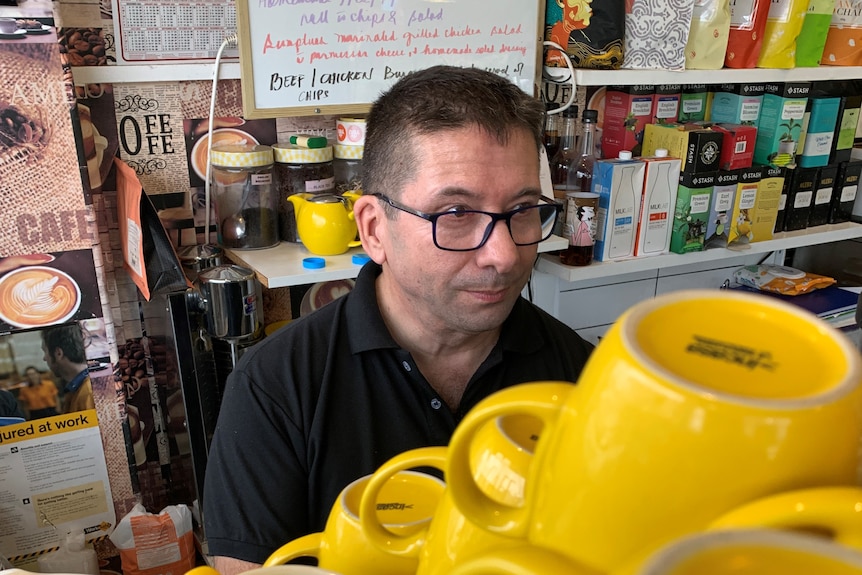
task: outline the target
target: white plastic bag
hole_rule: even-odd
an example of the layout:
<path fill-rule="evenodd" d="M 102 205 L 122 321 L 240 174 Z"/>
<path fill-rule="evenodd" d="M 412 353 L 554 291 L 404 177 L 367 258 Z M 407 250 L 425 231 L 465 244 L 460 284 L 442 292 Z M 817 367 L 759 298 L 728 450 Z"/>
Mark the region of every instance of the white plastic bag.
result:
<path fill-rule="evenodd" d="M 66 535 L 65 541 L 58 550 L 38 557 L 37 561 L 40 573 L 71 573 L 76 574 L 99 575 L 100 571 L 97 554 L 93 548 L 86 545 L 83 531 L 71 532 Z"/>
<path fill-rule="evenodd" d="M 195 549 L 192 528 L 192 515 L 188 505 L 167 506 L 157 515 L 148 513 L 142 505 L 136 504 L 126 516 L 122 518 L 113 532 L 109 537 L 120 552 L 123 575 L 158 575 L 184 573 L 195 567 Z"/>

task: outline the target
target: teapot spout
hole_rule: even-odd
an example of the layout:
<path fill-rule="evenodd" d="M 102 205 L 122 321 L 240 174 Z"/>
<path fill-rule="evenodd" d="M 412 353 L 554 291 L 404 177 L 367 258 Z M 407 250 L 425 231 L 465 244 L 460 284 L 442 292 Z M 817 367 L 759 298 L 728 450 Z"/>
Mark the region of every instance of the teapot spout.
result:
<path fill-rule="evenodd" d="M 297 214 L 301 211 L 302 207 L 308 202 L 302 193 L 298 193 L 287 196 L 287 200 L 293 205 L 294 209 Z"/>

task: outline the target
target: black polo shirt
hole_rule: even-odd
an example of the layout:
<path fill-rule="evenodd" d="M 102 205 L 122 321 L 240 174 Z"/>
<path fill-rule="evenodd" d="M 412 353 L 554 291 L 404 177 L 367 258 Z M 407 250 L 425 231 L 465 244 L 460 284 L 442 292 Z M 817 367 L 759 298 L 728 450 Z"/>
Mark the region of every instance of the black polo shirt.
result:
<path fill-rule="evenodd" d="M 280 545 L 309 533 L 322 531 L 331 508 L 342 488 L 357 478 L 374 472 L 383 462 L 404 451 L 423 446 L 447 445 L 458 422 L 471 407 L 494 391 L 519 383 L 544 380 L 576 381 L 592 347 L 568 327 L 521 297 L 503 326 L 500 340 L 467 385 L 458 413 L 452 413 L 419 372 L 411 355 L 396 344 L 383 322 L 376 300 L 375 280 L 381 268 L 371 261 L 362 268 L 353 291 L 309 315 L 292 322 L 246 352 L 228 379 L 207 468 L 203 501 L 205 530 L 210 553 L 261 563 Z"/>

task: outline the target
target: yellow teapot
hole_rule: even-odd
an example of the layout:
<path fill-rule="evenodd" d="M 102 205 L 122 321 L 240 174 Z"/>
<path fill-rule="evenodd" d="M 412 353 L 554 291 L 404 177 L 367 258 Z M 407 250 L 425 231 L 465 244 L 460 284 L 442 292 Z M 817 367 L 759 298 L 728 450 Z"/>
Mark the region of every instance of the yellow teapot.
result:
<path fill-rule="evenodd" d="M 362 243 L 356 239 L 357 229 L 353 212 L 353 202 L 359 197 L 358 193 L 347 191 L 343 195 L 298 193 L 287 197 L 294 208 L 298 235 L 303 244 L 311 253 L 324 256 L 342 254 L 352 247 L 359 247 Z"/>

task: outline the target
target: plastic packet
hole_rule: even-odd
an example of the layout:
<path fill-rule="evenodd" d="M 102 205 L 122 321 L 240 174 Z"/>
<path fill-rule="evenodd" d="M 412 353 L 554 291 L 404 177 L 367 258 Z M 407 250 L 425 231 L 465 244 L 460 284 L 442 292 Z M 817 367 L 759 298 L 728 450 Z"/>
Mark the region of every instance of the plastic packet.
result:
<path fill-rule="evenodd" d="M 157 515 L 148 513 L 142 504 L 136 504 L 128 514 L 121 519 L 114 531 L 109 537 L 119 551 L 124 575 L 161 575 L 185 573 L 195 567 L 195 551 L 191 512 L 187 505 L 167 506 Z"/>
<path fill-rule="evenodd" d="M 747 266 L 737 269 L 734 273 L 734 280 L 739 284 L 756 289 L 786 295 L 798 295 L 810 292 L 816 289 L 824 288 L 837 282 L 834 278 L 811 273 L 785 266 L 765 264 Z"/>
<path fill-rule="evenodd" d="M 95 575 L 99 575 L 100 571 L 97 554 L 93 548 L 86 545 L 84 532 L 82 531 L 71 532 L 66 535 L 65 540 L 58 550 L 41 556 L 37 560 L 40 573 L 69 573 Z"/>

